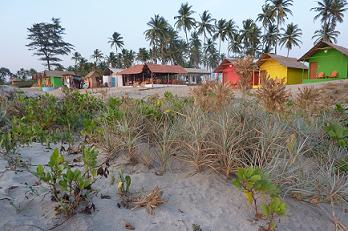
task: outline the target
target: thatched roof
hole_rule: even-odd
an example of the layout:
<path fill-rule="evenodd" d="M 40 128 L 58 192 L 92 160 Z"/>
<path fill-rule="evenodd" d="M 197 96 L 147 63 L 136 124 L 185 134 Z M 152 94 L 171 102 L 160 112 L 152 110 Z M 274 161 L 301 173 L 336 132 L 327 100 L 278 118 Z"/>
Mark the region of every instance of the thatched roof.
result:
<path fill-rule="evenodd" d="M 235 62 L 239 59 L 229 58 L 225 58 L 220 64 L 218 67 L 217 66 L 213 72 L 214 73 L 222 73 L 226 66 L 230 66 L 230 65 L 234 66 Z M 254 62 L 253 68 L 254 70 L 258 70 L 258 68 L 256 64 Z"/>
<path fill-rule="evenodd" d="M 267 61 L 271 59 L 275 60 L 282 65 L 288 68 L 301 69 L 308 69 L 308 67 L 302 63 L 297 60 L 296 58 L 292 58 L 278 55 L 272 54 L 263 54 L 257 62 L 257 65 L 260 66 Z"/>
<path fill-rule="evenodd" d="M 92 78 L 102 77 L 102 74 L 99 72 L 95 70 L 94 70 L 90 72 L 85 76 L 84 77 L 83 79 Z"/>
<path fill-rule="evenodd" d="M 187 72 L 184 68 L 179 65 L 170 65 L 152 64 L 137 64 L 139 65 L 134 65 L 122 71 L 117 73 L 117 75 L 125 75 L 138 74 L 143 73 L 147 68 L 150 72 L 154 73 L 171 74 L 186 74 Z"/>
<path fill-rule="evenodd" d="M 320 42 L 319 42 L 305 54 L 298 60 L 301 61 L 305 61 L 309 59 L 312 56 L 320 49 L 327 48 L 331 48 L 335 49 L 340 52 L 347 56 L 348 56 L 348 48 L 347 48 L 340 46 L 334 44 L 330 42 L 321 40 Z"/>

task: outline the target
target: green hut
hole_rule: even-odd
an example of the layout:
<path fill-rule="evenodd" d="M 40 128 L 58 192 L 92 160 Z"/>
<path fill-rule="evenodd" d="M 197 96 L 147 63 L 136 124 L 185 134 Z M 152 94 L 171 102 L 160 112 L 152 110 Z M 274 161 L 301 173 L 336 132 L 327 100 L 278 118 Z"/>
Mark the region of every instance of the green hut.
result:
<path fill-rule="evenodd" d="M 330 80 L 341 79 L 347 79 L 348 75 L 348 49 L 341 46 L 336 45 L 326 41 L 320 41 L 302 57 L 298 61 L 304 61 L 309 63 L 309 70 L 308 75 L 303 81 L 304 83 L 319 82 Z"/>

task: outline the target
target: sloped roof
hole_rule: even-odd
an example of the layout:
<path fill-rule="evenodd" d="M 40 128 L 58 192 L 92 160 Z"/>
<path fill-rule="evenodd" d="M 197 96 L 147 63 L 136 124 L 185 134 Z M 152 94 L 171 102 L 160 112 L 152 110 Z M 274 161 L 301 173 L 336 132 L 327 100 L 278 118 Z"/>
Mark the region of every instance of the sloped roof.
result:
<path fill-rule="evenodd" d="M 318 49 L 322 48 L 329 47 L 333 48 L 347 56 L 348 56 L 348 48 L 343 47 L 338 45 L 336 45 L 330 42 L 321 40 L 312 48 L 298 60 L 301 61 L 305 61 L 307 60 L 316 53 Z"/>
<path fill-rule="evenodd" d="M 260 66 L 268 60 L 270 59 L 274 59 L 275 60 L 282 65 L 289 68 L 302 69 L 308 69 L 308 67 L 302 63 L 297 60 L 296 58 L 292 58 L 278 55 L 272 54 L 263 54 L 257 62 L 257 65 Z"/>
<path fill-rule="evenodd" d="M 233 64 L 235 60 L 236 59 L 226 58 L 220 63 L 220 65 L 218 67 L 217 66 L 213 72 L 214 73 L 222 73 L 222 72 L 225 67 L 225 66 L 232 65 L 233 65 Z"/>
<path fill-rule="evenodd" d="M 207 70 L 198 68 L 183 68 L 188 72 L 186 73 L 193 74 L 211 74 L 211 72 Z"/>
<path fill-rule="evenodd" d="M 99 71 L 94 70 L 90 72 L 84 77 L 84 79 L 91 78 L 101 77 L 103 75 L 98 72 Z"/>
<path fill-rule="evenodd" d="M 122 75 L 139 74 L 143 72 L 145 68 L 147 68 L 153 73 L 160 73 L 179 74 L 184 74 L 188 72 L 185 69 L 179 65 L 170 65 L 152 64 L 137 64 L 139 65 L 134 65 L 122 71 L 117 73 L 117 75 Z"/>
<path fill-rule="evenodd" d="M 51 71 L 44 71 L 44 75 L 47 76 L 63 77 L 64 76 L 76 76 L 76 74 L 72 71 L 62 71 L 55 70 Z"/>

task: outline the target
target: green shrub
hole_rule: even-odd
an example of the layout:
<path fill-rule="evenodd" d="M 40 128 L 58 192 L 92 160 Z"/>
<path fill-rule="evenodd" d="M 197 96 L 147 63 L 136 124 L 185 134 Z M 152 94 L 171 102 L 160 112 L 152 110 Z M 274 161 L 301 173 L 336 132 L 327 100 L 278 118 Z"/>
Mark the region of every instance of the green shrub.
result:
<path fill-rule="evenodd" d="M 117 187 L 119 193 L 123 195 L 124 195 L 128 194 L 130 189 L 131 183 L 131 177 L 128 175 L 124 175 L 124 172 L 120 170 L 119 175 Z"/>
<path fill-rule="evenodd" d="M 263 214 L 266 218 L 268 221 L 268 225 L 266 229 L 264 230 L 268 231 L 272 231 L 276 229 L 276 224 L 274 220 L 276 217 L 277 216 L 284 216 L 286 212 L 287 208 L 286 204 L 285 203 L 281 198 L 277 197 L 272 197 L 270 202 L 267 204 L 265 204 L 262 206 Z"/>
<path fill-rule="evenodd" d="M 50 158 L 48 165 L 49 169 L 47 171 L 41 164 L 37 166 L 36 174 L 41 180 L 49 185 L 52 194 L 53 200 L 58 203 L 57 210 L 59 213 L 63 213 L 68 216 L 74 214 L 76 210 L 82 201 L 88 200 L 88 197 L 92 190 L 91 186 L 95 181 L 97 170 L 96 164 L 97 156 L 97 152 L 92 148 L 85 148 L 83 151 L 84 172 L 78 169 L 74 169 L 69 166 L 63 155 L 58 152 L 58 148 L 54 150 Z"/>

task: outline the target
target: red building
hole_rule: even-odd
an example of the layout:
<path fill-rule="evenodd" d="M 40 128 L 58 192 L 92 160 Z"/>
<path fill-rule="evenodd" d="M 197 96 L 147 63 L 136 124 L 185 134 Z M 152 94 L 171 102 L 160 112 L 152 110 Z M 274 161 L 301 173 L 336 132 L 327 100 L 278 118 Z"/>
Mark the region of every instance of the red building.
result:
<path fill-rule="evenodd" d="M 214 71 L 214 73 L 222 73 L 222 83 L 227 84 L 229 84 L 233 86 L 237 86 L 240 80 L 240 76 L 237 73 L 234 66 L 234 61 L 236 60 L 232 59 L 226 58 L 221 63 Z M 259 71 L 255 69 L 251 77 L 251 82 L 250 84 L 254 86 L 255 85 L 259 85 Z"/>

